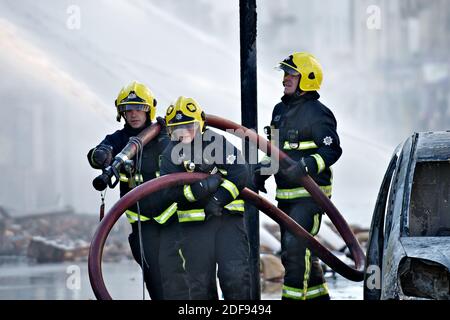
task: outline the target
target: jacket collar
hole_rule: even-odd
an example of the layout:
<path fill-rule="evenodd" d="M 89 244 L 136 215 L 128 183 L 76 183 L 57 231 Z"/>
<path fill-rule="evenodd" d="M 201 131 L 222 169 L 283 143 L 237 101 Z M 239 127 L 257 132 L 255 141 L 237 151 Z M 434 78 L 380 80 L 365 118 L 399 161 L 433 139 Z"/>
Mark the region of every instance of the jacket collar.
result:
<path fill-rule="evenodd" d="M 286 105 L 289 105 L 298 104 L 308 100 L 317 100 L 320 98 L 320 94 L 316 91 L 312 91 L 304 93 L 302 96 L 299 90 L 297 90 L 293 95 L 287 96 L 289 95 L 285 95 L 281 98 L 282 102 Z"/>

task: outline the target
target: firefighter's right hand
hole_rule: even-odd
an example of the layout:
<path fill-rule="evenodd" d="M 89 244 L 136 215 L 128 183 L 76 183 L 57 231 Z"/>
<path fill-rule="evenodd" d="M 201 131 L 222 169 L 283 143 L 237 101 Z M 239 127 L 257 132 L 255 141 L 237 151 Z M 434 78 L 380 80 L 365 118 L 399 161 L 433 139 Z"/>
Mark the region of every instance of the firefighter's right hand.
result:
<path fill-rule="evenodd" d="M 111 162 L 113 157 L 112 156 L 112 150 L 113 150 L 112 146 L 106 145 L 101 145 L 96 148 L 95 149 L 92 154 L 92 159 L 95 165 L 96 165 L 101 168 L 105 168 L 110 165 Z"/>
<path fill-rule="evenodd" d="M 259 164 L 257 164 L 254 171 L 253 180 L 254 185 L 256 188 L 256 189 L 265 193 L 267 193 L 267 191 L 265 187 L 265 181 L 271 176 L 269 175 L 262 175 L 261 172 L 261 167 L 263 167 Z"/>
<path fill-rule="evenodd" d="M 202 199 L 216 192 L 221 183 L 221 176 L 217 174 L 213 174 L 206 178 L 196 182 L 191 185 L 191 190 L 195 199 L 198 200 Z"/>

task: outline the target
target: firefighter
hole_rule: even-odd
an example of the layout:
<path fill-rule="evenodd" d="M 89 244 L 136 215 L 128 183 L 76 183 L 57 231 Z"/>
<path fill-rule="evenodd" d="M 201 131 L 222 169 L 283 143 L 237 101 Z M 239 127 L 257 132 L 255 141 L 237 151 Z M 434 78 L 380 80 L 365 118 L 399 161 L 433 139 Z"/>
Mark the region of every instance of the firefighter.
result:
<path fill-rule="evenodd" d="M 143 84 L 135 81 L 121 89 L 115 102 L 117 113 L 116 119 L 119 123 L 122 117 L 126 120 L 123 128 L 109 135 L 96 147 L 90 150 L 87 155 L 90 165 L 96 169 L 103 169 L 110 165 L 115 156 L 125 147 L 131 137 L 138 135 L 142 130 L 150 126 L 155 119 L 156 107 L 156 100 L 152 92 Z M 143 268 L 144 280 L 152 300 L 163 300 L 163 291 L 159 269 L 159 244 L 160 224 L 157 218 L 160 212 L 168 214 L 165 210 L 175 212 L 177 208 L 171 207 L 164 208 L 165 203 L 153 201 L 151 196 L 139 202 L 139 217 L 137 203 L 125 212 L 129 222 L 131 223 L 132 231 L 129 237 L 129 242 L 134 259 Z M 159 175 L 159 156 L 168 144 L 169 140 L 165 126 L 164 118 L 157 118 L 158 122 L 164 125 L 157 137 L 144 146 L 141 161 L 141 168 L 128 172 L 122 167 L 120 174 L 120 196 L 122 197 L 134 187 Z M 139 232 L 139 218 L 141 223 L 141 233 L 143 246 L 141 251 Z M 136 166 L 136 156 L 133 162 Z M 144 258 L 142 262 L 141 256 Z"/>
<path fill-rule="evenodd" d="M 281 169 L 275 174 L 276 186 L 276 198 L 278 202 L 278 207 L 292 218 L 313 236 L 317 234 L 320 227 L 323 211 L 315 202 L 299 181 L 300 176 L 309 175 L 316 182 L 327 196 L 331 198 L 332 184 L 332 172 L 330 167 L 340 158 L 342 151 L 337 131 L 337 125 L 336 120 L 332 112 L 318 100 L 320 96 L 318 92 L 322 82 L 322 67 L 314 56 L 308 53 L 296 52 L 279 63 L 278 69 L 284 72 L 283 82 L 284 90 L 284 95 L 281 100 L 274 108 L 270 127 L 266 127 L 269 138 L 274 143 L 279 143 L 279 147 L 292 159 L 296 161 L 296 165 L 286 168 L 280 163 Z M 285 268 L 285 272 L 282 299 L 294 299 L 299 300 L 320 299 L 329 300 L 329 293 L 318 258 L 312 255 L 304 242 L 282 228 L 282 262 Z M 269 176 L 262 174 L 262 168 L 268 164 L 270 160 L 266 157 L 255 170 L 254 182 L 258 189 L 265 192 L 264 183 Z M 274 140 L 278 133 L 279 141 Z"/>
<path fill-rule="evenodd" d="M 218 299 L 216 284 L 216 263 L 218 267 L 217 273 L 224 300 L 250 299 L 249 243 L 244 225 L 244 202 L 239 196 L 240 191 L 245 187 L 248 175 L 248 167 L 239 151 L 221 135 L 205 127 L 205 115 L 198 103 L 194 99 L 181 96 L 168 109 L 166 115 L 167 128 L 172 141 L 163 153 L 161 163 L 161 175 L 179 172 L 202 172 L 210 175 L 206 178 L 193 184 L 172 188 L 172 192 L 177 195 L 177 212 L 181 251 L 187 276 L 190 294 L 189 299 L 211 300 Z M 170 281 L 170 277 L 165 277 L 164 270 L 162 276 Z"/>

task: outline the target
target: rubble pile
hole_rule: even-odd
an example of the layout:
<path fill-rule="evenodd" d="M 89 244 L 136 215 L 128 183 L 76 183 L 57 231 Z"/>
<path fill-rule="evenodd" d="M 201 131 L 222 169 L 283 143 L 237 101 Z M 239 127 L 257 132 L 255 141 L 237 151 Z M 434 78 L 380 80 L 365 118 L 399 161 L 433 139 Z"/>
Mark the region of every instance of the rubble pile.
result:
<path fill-rule="evenodd" d="M 11 217 L 4 209 L 0 209 L 0 257 L 15 256 L 21 257 L 26 256 L 39 263 L 57 262 L 79 260 L 87 260 L 90 242 L 99 223 L 98 216 L 90 214 L 76 214 L 72 211 L 53 212 L 19 217 Z M 103 261 L 117 261 L 124 258 L 132 258 L 128 243 L 128 235 L 131 231 L 129 224 L 124 217 L 118 221 L 109 236 L 104 249 Z"/>

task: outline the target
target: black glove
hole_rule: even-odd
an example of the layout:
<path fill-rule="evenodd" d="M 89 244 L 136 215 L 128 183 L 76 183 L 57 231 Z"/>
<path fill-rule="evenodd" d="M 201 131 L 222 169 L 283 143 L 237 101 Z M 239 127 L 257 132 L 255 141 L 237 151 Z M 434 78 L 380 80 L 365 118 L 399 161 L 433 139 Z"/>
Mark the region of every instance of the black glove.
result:
<path fill-rule="evenodd" d="M 208 196 L 216 192 L 221 183 L 221 179 L 220 175 L 215 174 L 196 182 L 191 185 L 191 190 L 195 199 L 199 200 Z"/>
<path fill-rule="evenodd" d="M 108 145 L 100 145 L 93 151 L 92 156 L 92 160 L 96 166 L 97 165 L 100 168 L 105 168 L 110 165 L 111 162 L 113 157 L 112 158 L 112 153 L 113 147 Z"/>
<path fill-rule="evenodd" d="M 271 176 L 269 175 L 262 175 L 261 172 L 262 165 L 261 164 L 257 164 L 255 167 L 253 178 L 253 182 L 255 187 L 259 190 L 265 193 L 267 193 L 267 191 L 265 187 L 265 181 Z"/>
<path fill-rule="evenodd" d="M 219 199 L 217 199 L 214 195 L 208 202 L 205 207 L 204 210 L 206 218 L 206 220 L 210 219 L 213 216 L 221 216 L 222 214 L 222 210 L 224 206 Z"/>
<path fill-rule="evenodd" d="M 156 117 L 156 119 L 157 123 L 161 126 L 161 130 L 166 130 L 166 122 L 164 118 L 162 117 L 158 117 L 160 116 Z"/>
<path fill-rule="evenodd" d="M 292 183 L 298 183 L 299 178 L 307 175 L 308 173 L 308 168 L 307 168 L 303 157 L 302 159 L 295 164 L 287 168 L 283 169 L 281 169 L 281 172 L 285 180 L 286 179 Z"/>

